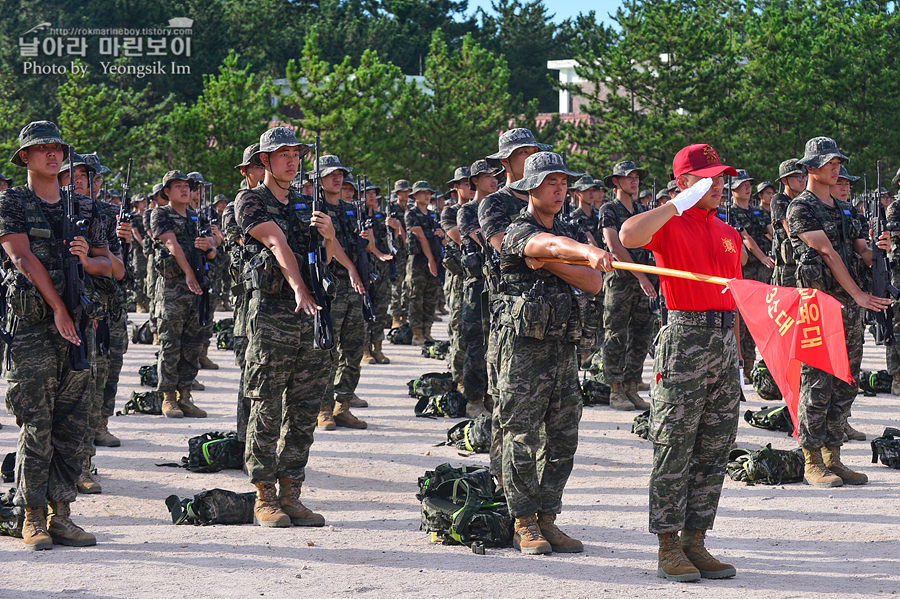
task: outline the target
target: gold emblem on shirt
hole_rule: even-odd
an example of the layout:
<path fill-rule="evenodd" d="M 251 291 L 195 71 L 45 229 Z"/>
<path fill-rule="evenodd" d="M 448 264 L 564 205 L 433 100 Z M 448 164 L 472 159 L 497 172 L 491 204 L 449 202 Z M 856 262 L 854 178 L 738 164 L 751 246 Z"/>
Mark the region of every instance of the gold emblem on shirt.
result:
<path fill-rule="evenodd" d="M 737 252 L 732 240 L 727 238 L 722 238 L 722 242 L 726 253 L 737 253 Z"/>

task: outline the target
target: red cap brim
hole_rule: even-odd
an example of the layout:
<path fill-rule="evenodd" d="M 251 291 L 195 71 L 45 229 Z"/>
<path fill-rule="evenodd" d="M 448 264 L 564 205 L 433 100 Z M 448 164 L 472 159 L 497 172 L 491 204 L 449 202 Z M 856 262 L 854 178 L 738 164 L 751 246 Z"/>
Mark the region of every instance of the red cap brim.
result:
<path fill-rule="evenodd" d="M 717 176 L 726 173 L 731 176 L 737 176 L 737 170 L 734 168 L 726 165 L 718 164 L 713 164 L 684 174 L 688 174 L 704 178 Z"/>

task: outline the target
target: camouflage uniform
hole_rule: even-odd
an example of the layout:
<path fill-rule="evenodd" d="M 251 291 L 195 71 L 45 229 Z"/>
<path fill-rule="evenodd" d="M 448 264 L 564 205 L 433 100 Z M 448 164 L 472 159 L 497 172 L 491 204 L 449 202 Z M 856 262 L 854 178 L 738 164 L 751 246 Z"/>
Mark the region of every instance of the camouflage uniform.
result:
<path fill-rule="evenodd" d="M 824 231 L 838 254 L 848 263 L 854 240 L 866 238 L 856 217 L 856 210 L 849 203 L 834 199 L 834 206 L 830 208 L 809 191 L 804 191 L 791 202 L 787 214 L 791 242 L 798 257 L 797 277 L 799 286 L 817 289 L 834 297 L 843 305 L 842 313 L 850 370 L 854 379 L 858 379 L 862 359 L 863 333 L 858 306 L 849 294 L 836 280 L 819 255 L 800 240 L 799 234 L 819 230 Z M 824 446 L 840 447 L 843 437 L 843 423 L 857 394 L 857 388 L 827 373 L 803 364 L 801 370 L 799 409 L 799 443 L 805 449 L 819 449 Z M 857 277 L 855 269 L 849 268 L 851 276 Z"/>
<path fill-rule="evenodd" d="M 391 282 L 391 298 L 388 310 L 392 318 L 396 319 L 408 317 L 409 297 L 407 274 L 408 252 L 400 236 L 395 233 L 395 238 L 393 244 L 396 251 L 394 257 L 397 273 L 397 279 Z M 400 222 L 402 230 L 406 231 L 405 212 L 397 202 L 389 203 L 387 216 L 395 218 Z M 406 207 L 413 203 L 409 202 Z"/>
<path fill-rule="evenodd" d="M 47 315 L 37 322 L 19 321 L 13 343 L 5 349 L 4 374 L 7 381 L 6 408 L 15 417 L 20 430 L 16 455 L 16 506 L 42 507 L 47 501 L 70 502 L 76 498 L 76 481 L 82 469 L 84 436 L 87 431 L 93 384 L 91 370 L 73 371 L 70 360 L 70 344 L 57 332 L 50 307 L 44 306 Z M 59 294 L 64 294 L 64 281 L 60 259 L 64 250 L 56 236 L 62 227 L 66 190 L 61 190 L 62 199 L 54 204 L 43 202 L 27 185 L 0 191 L 0 237 L 9 234 L 28 234 L 32 252 L 51 276 Z M 78 195 L 75 202 L 81 216 L 90 220 L 84 237 L 92 248 L 105 248 L 101 218 L 93 216 L 93 205 L 89 198 Z M 90 356 L 93 338 L 90 333 L 84 342 Z M 15 268 L 7 260 L 7 272 Z"/>
<path fill-rule="evenodd" d="M 786 219 L 788 206 L 792 200 L 785 193 L 776 193 L 771 200 L 771 220 L 774 231 L 775 261 L 776 263 L 773 275 L 773 281 L 775 285 L 787 287 L 796 287 L 796 260 L 793 247 L 780 221 Z"/>
<path fill-rule="evenodd" d="M 891 270 L 891 283 L 896 287 L 900 288 L 900 236 L 892 232 L 891 239 L 891 249 L 888 256 Z M 885 345 L 887 370 L 892 376 L 900 374 L 900 341 L 890 345 Z M 888 207 L 885 214 L 887 222 L 900 222 L 900 202 L 895 200 Z M 895 334 L 900 340 L 900 300 L 892 300 L 893 318 L 893 329 Z"/>
<path fill-rule="evenodd" d="M 138 243 L 133 238 L 129 255 L 130 261 L 130 266 L 134 279 L 132 287 L 135 303 L 143 305 L 149 301 L 146 285 L 146 280 L 148 272 L 148 258 L 145 252 L 143 243 Z M 131 222 L 132 228 L 143 239 L 147 239 L 147 233 L 144 225 L 143 216 L 139 214 L 135 214 Z"/>
<path fill-rule="evenodd" d="M 607 330 L 605 343 L 602 352 L 602 360 L 604 377 L 606 384 L 636 382 L 640 381 L 644 362 L 652 339 L 655 320 L 649 310 L 649 301 L 636 277 L 629 271 L 616 270 L 604 275 L 604 323 L 618 323 Z M 633 214 L 616 198 L 604 204 L 600 211 L 600 229 L 611 228 L 618 232 L 626 220 L 632 216 L 647 211 L 647 208 L 635 202 Z M 651 256 L 645 249 L 628 250 L 635 263 L 651 264 Z"/>
<path fill-rule="evenodd" d="M 391 282 L 389 276 L 389 270 L 390 266 L 388 262 L 382 262 L 370 254 L 369 259 L 371 271 L 377 276 L 371 299 L 375 307 L 378 319 L 375 323 L 365 322 L 367 344 L 385 340 L 384 330 L 390 327 L 389 314 L 389 307 L 391 299 Z M 379 211 L 373 211 L 367 215 L 367 228 L 370 223 L 374 236 L 374 244 L 379 251 L 385 254 L 390 254 L 387 244 L 387 228 L 384 214 Z"/>
<path fill-rule="evenodd" d="M 506 287 L 501 314 L 499 339 L 501 371 L 499 377 L 499 420 L 502 433 L 502 465 L 504 489 L 511 516 L 518 517 L 536 513 L 560 514 L 562 493 L 572 469 L 578 441 L 578 426 L 582 412 L 574 343 L 569 339 L 581 329 L 568 318 L 574 306 L 570 285 L 544 269 L 532 270 L 525 264 L 524 253 L 527 242 L 542 233 L 573 237 L 568 227 L 555 218 L 552 230 L 545 229 L 531 214 L 524 213 L 507 229 L 502 246 L 502 274 Z M 524 315 L 530 311 L 515 309 L 522 302 L 550 307 L 548 322 L 528 321 Z M 537 301 L 526 299 L 536 286 L 541 286 Z M 536 337 L 531 335 L 535 330 L 547 331 Z"/>
<path fill-rule="evenodd" d="M 208 337 L 207 328 L 199 326 L 198 297 L 188 287 L 183 271 L 160 242 L 160 249 L 156 257 L 157 279 L 155 313 L 160 344 L 158 360 L 158 392 L 168 392 L 189 389 L 199 370 L 199 358 L 205 341 Z M 186 216 L 181 217 L 171 205 L 155 208 L 151 218 L 152 231 L 156 240 L 166 233 L 174 233 L 186 259 L 190 262 L 198 232 L 198 217 L 195 211 L 188 206 Z M 167 271 L 169 279 L 162 273 L 163 269 Z M 165 263 L 171 265 L 166 269 Z"/>
<path fill-rule="evenodd" d="M 485 340 L 482 311 L 482 295 L 484 291 L 483 257 L 482 250 L 469 236 L 479 229 L 478 216 L 478 204 L 472 201 L 461 206 L 457 214 L 457 225 L 463 241 L 462 248 L 464 271 L 464 280 L 461 301 L 461 312 L 460 335 L 464 346 L 463 385 L 467 402 L 472 403 L 483 399 L 487 393 L 487 376 L 485 358 Z"/>
<path fill-rule="evenodd" d="M 258 290 L 252 291 L 248 304 L 247 319 L 248 343 L 244 373 L 244 394 L 252 403 L 246 437 L 245 461 L 251 483 L 273 483 L 282 478 L 303 481 L 320 404 L 330 384 L 332 361 L 329 351 L 313 349 L 313 318 L 304 312 L 296 313 L 294 295 L 276 263 L 271 270 L 274 280 L 280 280 L 281 291 L 274 293 Z M 254 227 L 265 222 L 275 222 L 284 233 L 291 250 L 295 253 L 305 282 L 309 288 L 308 261 L 303 259 L 309 249 L 312 206 L 310 198 L 290 190 L 286 204 L 281 204 L 262 183 L 253 190 L 240 192 L 235 203 L 235 215 L 242 232 L 247 254 L 252 256 L 271 251 L 249 234 Z"/>
<path fill-rule="evenodd" d="M 149 318 L 150 328 L 153 333 L 158 333 L 156 315 L 157 295 L 157 282 L 158 274 L 156 270 L 156 257 L 159 251 L 159 244 L 152 236 L 152 230 L 151 221 L 153 212 L 160 207 L 148 207 L 141 219 L 144 228 L 146 232 L 142 246 L 147 257 L 147 272 L 145 282 L 145 286 L 149 302 Z"/>
<path fill-rule="evenodd" d="M 445 287 L 447 303 L 449 311 L 448 334 L 450 338 L 451 346 L 447 359 L 454 380 L 462 380 L 464 367 L 465 347 L 461 334 L 462 324 L 462 313 L 463 275 L 452 272 L 451 268 L 445 268 Z M 457 226 L 457 218 L 460 205 L 446 206 L 441 214 L 440 226 L 445 232 Z M 445 240 L 445 256 L 454 261 L 457 266 L 461 267 L 458 260 L 461 253 L 461 246 L 447 236 Z M 443 264 L 447 265 L 447 259 Z"/>
<path fill-rule="evenodd" d="M 247 322 L 249 303 L 249 293 L 246 294 L 241 275 L 247 256 L 244 248 L 239 242 L 242 236 L 240 228 L 237 223 L 235 212 L 236 202 L 230 202 L 224 211 L 222 231 L 225 237 L 225 250 L 230 254 L 228 278 L 234 302 L 233 311 L 234 330 L 233 328 L 235 363 L 241 371 L 237 395 L 237 426 L 236 431 L 240 440 L 245 440 L 252 403 L 244 394 L 244 371 L 246 362 L 245 357 L 248 340 Z"/>
<path fill-rule="evenodd" d="M 409 296 L 409 321 L 412 328 L 419 328 L 430 327 L 435 319 L 435 311 L 440 287 L 436 278 L 429 270 L 428 262 L 423 249 L 419 248 L 417 253 L 412 256 L 407 262 L 407 280 Z M 410 206 L 405 215 L 405 221 L 407 232 L 413 227 L 421 227 L 427 244 L 434 238 L 437 225 L 429 212 L 424 214 L 410 201 Z M 418 238 L 409 233 L 409 238 L 415 238 L 418 243 Z M 441 256 L 434 256 L 435 261 L 441 260 Z"/>
<path fill-rule="evenodd" d="M 569 215 L 568 222 L 576 231 L 580 230 L 590 234 L 597 243 L 599 247 L 605 250 L 607 249 L 600 224 L 599 212 L 596 212 L 592 209 L 590 214 L 586 214 L 581 208 L 575 208 Z M 602 349 L 604 344 L 605 330 L 601 330 L 598 336 L 599 343 L 597 347 L 593 349 L 593 353 L 589 358 L 589 362 L 602 361 Z M 603 305 L 605 296 L 603 288 L 596 296 L 598 305 Z M 584 238 L 579 241 L 586 242 Z M 601 329 L 603 329 L 603 323 L 601 322 Z"/>

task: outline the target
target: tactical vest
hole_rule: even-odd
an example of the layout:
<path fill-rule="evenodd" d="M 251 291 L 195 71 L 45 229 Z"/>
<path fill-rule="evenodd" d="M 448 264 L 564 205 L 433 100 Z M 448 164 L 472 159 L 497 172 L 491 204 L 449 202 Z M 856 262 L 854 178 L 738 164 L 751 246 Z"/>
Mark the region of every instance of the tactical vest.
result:
<path fill-rule="evenodd" d="M 853 216 L 851 204 L 834 198 L 834 208 L 830 208 L 810 192 L 805 191 L 792 201 L 792 203 L 802 203 L 811 209 L 833 247 L 841 258 L 854 280 L 858 282 L 858 275 L 856 266 L 853 262 L 852 240 L 859 237 L 859 222 Z M 792 237 L 791 242 L 798 257 L 797 279 L 800 286 L 818 289 L 832 294 L 845 292 L 817 252 L 804 243 L 799 237 Z"/>
<path fill-rule="evenodd" d="M 332 220 L 332 224 L 336 234 L 335 238 L 349 258 L 356 264 L 358 237 L 355 232 L 356 228 L 356 210 L 353 204 L 340 199 L 336 206 L 324 201 L 324 211 Z M 335 261 L 334 273 L 338 278 L 349 279 L 349 271 L 342 265 Z"/>
<path fill-rule="evenodd" d="M 176 237 L 176 241 L 180 246 L 187 261 L 191 264 L 194 251 L 194 243 L 199 234 L 199 226 L 197 213 L 191 208 L 187 208 L 186 217 L 181 217 L 171 205 L 158 207 L 154 210 L 167 212 L 172 223 L 172 231 Z M 157 254 L 155 262 L 155 267 L 158 273 L 168 280 L 183 280 L 183 271 L 162 241 L 156 238 Z"/>
<path fill-rule="evenodd" d="M 616 220 L 614 228 L 619 233 L 625 220 L 648 210 L 647 208 L 638 202 L 634 201 L 633 206 L 634 212 L 630 213 L 618 199 L 617 199 L 603 206 L 609 205 L 608 211 L 614 215 Z M 629 254 L 635 263 L 649 265 L 653 263 L 652 255 L 650 251 L 640 248 L 631 248 L 626 250 Z M 606 275 L 612 280 L 619 280 L 626 281 L 631 284 L 638 285 L 638 281 L 630 272 L 623 270 L 615 270 Z"/>

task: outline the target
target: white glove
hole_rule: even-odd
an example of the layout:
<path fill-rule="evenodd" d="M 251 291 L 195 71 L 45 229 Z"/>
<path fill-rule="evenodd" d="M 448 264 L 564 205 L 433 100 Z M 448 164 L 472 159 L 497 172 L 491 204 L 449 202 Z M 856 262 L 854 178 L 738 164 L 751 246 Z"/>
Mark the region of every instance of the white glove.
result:
<path fill-rule="evenodd" d="M 679 216 L 686 210 L 694 206 L 708 191 L 712 184 L 712 178 L 704 178 L 691 187 L 679 193 L 674 199 L 668 202 L 674 205 Z"/>

